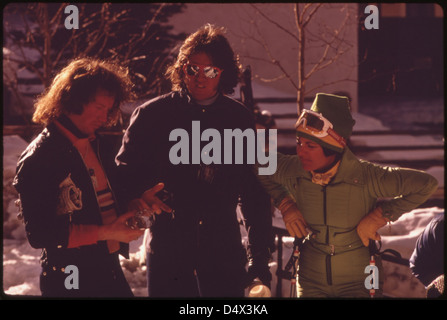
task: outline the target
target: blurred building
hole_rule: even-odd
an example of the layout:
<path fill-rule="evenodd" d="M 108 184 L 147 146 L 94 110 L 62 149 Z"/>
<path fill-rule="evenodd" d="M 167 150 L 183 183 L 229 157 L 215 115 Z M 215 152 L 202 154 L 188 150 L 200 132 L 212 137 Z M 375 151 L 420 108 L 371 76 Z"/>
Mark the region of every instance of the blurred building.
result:
<path fill-rule="evenodd" d="M 298 67 L 298 50 L 300 45 L 297 40 L 298 33 L 295 18 L 295 3 L 258 3 L 254 4 L 246 3 L 189 3 L 184 13 L 174 16 L 171 21 L 175 29 L 180 32 L 190 33 L 206 23 L 210 23 L 227 28 L 229 40 L 237 53 L 243 66 L 251 65 L 254 81 L 274 89 L 287 97 L 296 98 L 296 88 L 287 77 L 282 69 L 296 82 Z M 306 82 L 306 89 L 310 91 L 306 96 L 310 99 L 318 92 L 342 92 L 350 96 L 356 109 L 357 103 L 357 66 L 358 48 L 357 44 L 358 30 L 358 4 L 353 3 L 345 4 L 332 4 L 328 3 L 322 5 L 311 19 L 306 29 L 305 73 L 309 73 L 318 62 L 328 66 L 312 74 Z M 260 93 L 254 92 L 255 99 Z M 322 59 L 327 48 L 326 58 Z M 301 11 L 304 4 L 300 4 Z M 312 6 L 307 13 L 312 11 Z M 277 64 L 271 62 L 277 60 Z"/>
<path fill-rule="evenodd" d="M 359 91 L 359 95 L 366 98 L 385 95 L 401 96 L 416 98 L 442 97 L 444 85 L 444 69 L 443 62 L 444 58 L 443 11 L 439 4 L 429 3 L 382 3 L 378 5 L 380 13 L 380 26 L 378 30 L 362 30 L 359 34 Z M 366 6 L 362 4 L 360 10 Z"/>
<path fill-rule="evenodd" d="M 361 111 L 361 100 L 380 97 L 415 97 L 423 99 L 427 97 L 443 96 L 443 59 L 444 55 L 443 20 L 443 8 L 437 3 L 370 3 L 377 6 L 379 13 L 379 30 L 364 28 L 365 8 L 368 4 L 348 3 L 325 3 L 318 10 L 306 28 L 307 37 L 305 59 L 305 72 L 309 72 L 322 58 L 327 43 L 331 41 L 331 47 L 324 62 L 327 66 L 311 76 L 306 84 L 309 100 L 317 92 L 342 93 L 351 96 L 353 111 Z M 275 89 L 287 96 L 296 97 L 296 89 L 272 60 L 276 60 L 287 73 L 296 78 L 298 45 L 295 37 L 297 33 L 294 9 L 295 3 L 259 3 L 255 4 L 241 3 L 189 3 L 184 13 L 174 16 L 171 21 L 177 31 L 191 33 L 206 22 L 226 27 L 228 31 L 228 36 L 243 65 L 250 65 L 254 76 L 254 81 Z M 337 35 L 337 40 L 332 39 L 335 31 Z M 301 8 L 306 4 L 300 4 Z"/>

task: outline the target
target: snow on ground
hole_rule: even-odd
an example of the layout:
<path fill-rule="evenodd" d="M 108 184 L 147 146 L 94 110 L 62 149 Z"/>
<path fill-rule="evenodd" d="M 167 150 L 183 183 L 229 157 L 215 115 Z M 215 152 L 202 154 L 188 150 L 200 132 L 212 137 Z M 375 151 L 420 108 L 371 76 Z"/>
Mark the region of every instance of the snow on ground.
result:
<path fill-rule="evenodd" d="M 382 240 L 382 246 L 381 250 L 390 249 L 398 251 L 405 260 L 411 257 L 417 239 L 427 224 L 431 221 L 434 216 L 443 212 L 444 208 L 435 208 L 425 208 L 417 209 L 405 214 L 389 226 L 386 226 L 379 230 Z M 391 297 L 404 297 L 417 298 L 424 297 L 426 293 L 424 285 L 413 276 L 409 268 L 398 264 L 385 261 L 383 265 L 386 278 L 385 277 L 384 292 Z"/>
<path fill-rule="evenodd" d="M 26 239 L 23 225 L 16 219 L 17 209 L 14 204 L 17 196 L 15 190 L 11 185 L 18 157 L 28 144 L 17 136 L 3 136 L 3 154 L 3 219 L 3 291 L 8 295 L 21 295 L 40 296 L 39 279 L 40 267 L 39 262 L 40 250 L 31 248 Z M 445 209 L 434 207 L 414 210 L 406 214 L 393 224 L 390 230 L 385 227 L 381 229 L 383 248 L 391 248 L 399 251 L 403 257 L 408 259 L 413 249 L 417 237 L 433 216 Z M 389 262 L 385 267 L 385 281 L 384 289 L 386 294 L 391 297 L 425 297 L 424 286 L 412 276 L 409 268 Z M 138 239 L 130 245 L 131 254 L 129 260 L 121 260 L 125 274 L 136 296 L 141 297 L 147 296 L 146 281 L 146 270 L 143 262 L 144 258 L 143 238 Z M 381 129 L 386 130 L 378 120 L 361 114 L 353 114 L 357 122 L 355 130 L 376 130 Z M 444 187 L 444 167 L 434 167 L 427 170 L 437 178 L 442 188 Z M 283 260 L 285 266 L 291 254 L 291 241 L 285 238 Z M 290 282 L 283 279 L 283 287 L 282 296 L 287 298 L 290 288 Z M 276 251 L 271 266 L 272 275 L 276 270 Z M 283 226 L 282 220 L 277 216 L 274 220 L 275 226 Z M 420 137 L 419 144 L 432 143 L 432 141 L 427 142 L 424 137 Z M 272 283 L 272 293 L 275 294 L 276 276 Z M 370 139 L 365 139 L 363 143 L 376 143 Z M 427 157 L 434 156 L 427 153 Z"/>

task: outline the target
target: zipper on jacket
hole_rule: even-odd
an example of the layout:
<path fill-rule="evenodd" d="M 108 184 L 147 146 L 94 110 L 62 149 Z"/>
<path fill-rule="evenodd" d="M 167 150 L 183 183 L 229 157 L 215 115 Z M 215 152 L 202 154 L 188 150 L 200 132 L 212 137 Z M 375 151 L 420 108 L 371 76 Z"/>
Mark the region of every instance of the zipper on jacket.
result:
<path fill-rule="evenodd" d="M 332 276 L 331 263 L 331 259 L 335 252 L 334 250 L 334 246 L 329 244 L 329 229 L 327 225 L 327 200 L 326 202 L 327 195 L 326 190 L 326 186 L 322 186 L 323 198 L 323 222 L 326 227 L 326 244 L 330 246 L 331 248 L 331 252 L 326 257 L 326 276 L 328 285 L 332 285 Z"/>
<path fill-rule="evenodd" d="M 322 186 L 323 198 L 323 223 L 326 227 L 327 225 L 327 214 L 326 205 L 327 207 L 326 200 L 326 186 Z M 326 233 L 326 242 L 328 245 L 328 233 Z"/>
<path fill-rule="evenodd" d="M 332 285 L 332 276 L 331 263 L 331 259 L 334 254 L 335 254 L 334 249 L 334 245 L 330 245 L 331 249 L 331 253 L 326 256 L 326 265 L 327 281 L 328 285 Z"/>

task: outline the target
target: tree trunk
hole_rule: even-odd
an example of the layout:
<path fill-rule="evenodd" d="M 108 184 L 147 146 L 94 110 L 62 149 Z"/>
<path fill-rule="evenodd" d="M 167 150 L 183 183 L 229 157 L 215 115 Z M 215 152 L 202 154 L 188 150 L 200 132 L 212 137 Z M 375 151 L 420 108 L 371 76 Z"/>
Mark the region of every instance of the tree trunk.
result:
<path fill-rule="evenodd" d="M 305 32 L 304 28 L 303 23 L 300 18 L 299 3 L 295 3 L 295 18 L 297 27 L 298 35 L 298 68 L 297 72 L 298 76 L 297 83 L 298 87 L 297 94 L 297 113 L 299 117 L 304 107 L 305 81 L 305 74 L 304 70 L 305 60 Z"/>

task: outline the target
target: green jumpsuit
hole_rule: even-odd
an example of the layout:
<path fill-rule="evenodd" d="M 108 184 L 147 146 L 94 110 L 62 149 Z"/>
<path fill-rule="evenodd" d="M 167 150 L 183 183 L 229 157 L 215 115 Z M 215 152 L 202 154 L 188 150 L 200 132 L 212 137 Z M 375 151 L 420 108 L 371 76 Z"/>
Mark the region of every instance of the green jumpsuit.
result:
<path fill-rule="evenodd" d="M 393 221 L 397 220 L 402 214 L 415 208 L 426 201 L 437 188 L 437 180 L 427 173 L 411 169 L 385 167 L 357 159 L 349 149 L 345 147 L 337 173 L 328 184 L 324 186 L 313 183 L 311 173 L 302 169 L 298 156 L 278 154 L 277 171 L 272 175 L 259 176 L 260 181 L 272 197 L 277 206 L 287 196 L 294 198 L 312 233 L 310 239 L 301 250 L 298 283 L 298 294 L 302 297 L 368 297 L 369 293 L 364 284 L 367 275 L 364 268 L 370 264 L 369 249 L 363 245 L 357 233 L 356 228 L 361 219 L 378 206 L 382 207 L 384 216 Z M 376 295 L 380 294 L 380 287 Z"/>

